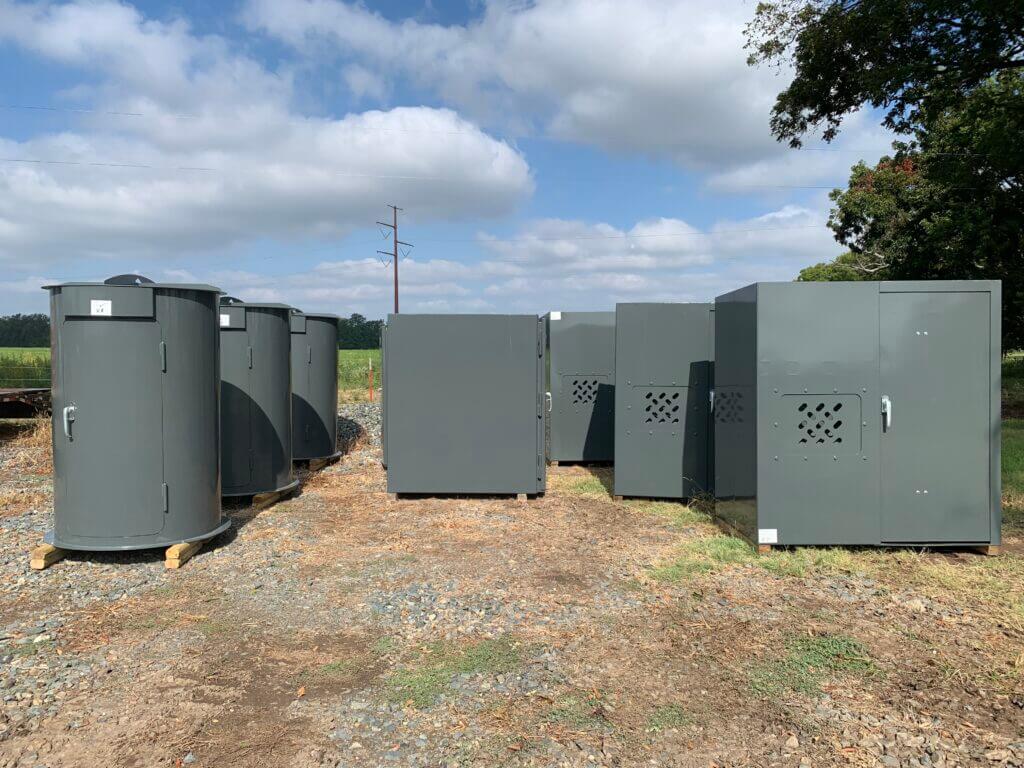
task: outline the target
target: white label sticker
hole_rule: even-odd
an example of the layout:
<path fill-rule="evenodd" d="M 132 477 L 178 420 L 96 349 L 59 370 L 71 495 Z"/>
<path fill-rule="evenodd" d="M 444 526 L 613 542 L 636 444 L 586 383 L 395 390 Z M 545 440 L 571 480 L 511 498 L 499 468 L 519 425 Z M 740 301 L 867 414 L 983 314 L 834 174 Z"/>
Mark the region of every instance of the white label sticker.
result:
<path fill-rule="evenodd" d="M 553 320 L 561 320 L 562 313 L 559 311 L 553 311 L 551 312 L 550 313 L 550 319 Z"/>
<path fill-rule="evenodd" d="M 778 533 L 777 529 L 758 529 L 758 544 L 778 544 Z"/>
<path fill-rule="evenodd" d="M 112 300 L 94 300 L 90 300 L 90 314 L 93 316 L 112 316 Z"/>
<path fill-rule="evenodd" d="M 220 320 L 220 327 L 230 327 L 230 315 L 222 312 L 219 316 Z"/>

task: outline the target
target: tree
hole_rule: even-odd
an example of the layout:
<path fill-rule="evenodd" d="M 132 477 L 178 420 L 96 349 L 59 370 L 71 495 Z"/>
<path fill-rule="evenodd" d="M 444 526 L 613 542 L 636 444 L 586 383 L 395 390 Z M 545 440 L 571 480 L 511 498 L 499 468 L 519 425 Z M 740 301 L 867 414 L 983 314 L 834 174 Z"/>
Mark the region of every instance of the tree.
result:
<path fill-rule="evenodd" d="M 856 254 L 848 252 L 829 262 L 815 264 L 800 271 L 797 280 L 806 282 L 823 281 L 831 282 L 838 281 L 860 281 L 872 279 L 861 267 Z"/>
<path fill-rule="evenodd" d="M 853 257 L 846 262 L 862 274 L 893 279 L 999 279 L 1003 281 L 1003 344 L 1006 349 L 1024 348 L 1024 115 L 1024 72 L 1004 74 L 985 82 L 958 105 L 935 112 L 925 111 L 911 141 L 894 143 L 895 153 L 872 167 L 860 162 L 853 168 L 847 189 L 833 191 L 830 196 L 835 204 L 828 221 L 838 241 L 849 248 Z"/>
<path fill-rule="evenodd" d="M 770 122 L 774 135 L 796 147 L 810 130 L 822 128 L 825 140 L 833 139 L 844 117 L 865 104 L 885 111 L 884 125 L 902 134 L 921 124 L 924 110 L 936 113 L 954 106 L 992 76 L 1024 70 L 1024 3 L 1007 0 L 775 0 L 759 3 L 746 32 L 750 65 L 767 64 L 795 70 L 791 84 L 777 96 Z"/>
<path fill-rule="evenodd" d="M 354 313 L 347 319 L 341 318 L 338 327 L 339 349 L 375 349 L 380 347 L 380 341 L 382 321 L 378 320 L 369 321 L 362 315 Z"/>
<path fill-rule="evenodd" d="M 17 314 L 0 317 L 0 347 L 50 347 L 50 324 L 49 317 L 44 314 L 32 314 L 26 315 Z"/>

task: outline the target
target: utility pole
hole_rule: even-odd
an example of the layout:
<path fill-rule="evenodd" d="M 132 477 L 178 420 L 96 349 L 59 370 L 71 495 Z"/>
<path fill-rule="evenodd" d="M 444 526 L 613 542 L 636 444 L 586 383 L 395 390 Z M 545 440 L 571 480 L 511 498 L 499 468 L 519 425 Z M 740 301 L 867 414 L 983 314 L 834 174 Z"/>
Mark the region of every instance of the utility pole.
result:
<path fill-rule="evenodd" d="M 412 248 L 411 244 L 398 240 L 398 219 L 397 215 L 399 211 L 404 210 L 394 205 L 389 205 L 393 212 L 393 222 L 390 224 L 383 222 L 377 221 L 378 225 L 392 229 L 393 239 L 393 250 L 390 252 L 377 250 L 377 253 L 383 255 L 392 257 L 394 280 L 394 313 L 399 314 L 399 284 L 398 267 L 399 255 L 398 246 L 402 245 Z"/>

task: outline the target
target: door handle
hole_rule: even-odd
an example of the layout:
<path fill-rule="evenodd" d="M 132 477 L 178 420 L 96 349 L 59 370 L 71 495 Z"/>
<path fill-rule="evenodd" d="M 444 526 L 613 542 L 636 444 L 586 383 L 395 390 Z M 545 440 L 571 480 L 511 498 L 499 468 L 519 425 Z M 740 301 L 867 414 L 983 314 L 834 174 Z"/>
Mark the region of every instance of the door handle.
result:
<path fill-rule="evenodd" d="M 545 395 L 544 395 L 547 406 L 547 412 L 550 413 L 552 412 L 553 403 L 552 392 L 545 392 Z"/>
<path fill-rule="evenodd" d="M 62 415 L 63 427 L 65 435 L 69 440 L 72 439 L 71 426 L 75 419 L 74 415 L 76 411 L 76 407 L 72 404 L 63 408 Z"/>
<path fill-rule="evenodd" d="M 886 431 L 890 430 L 892 426 L 893 409 L 891 400 L 889 396 L 883 395 L 881 399 L 881 412 L 883 416 L 883 424 Z"/>
<path fill-rule="evenodd" d="M 247 358 L 248 368 L 251 369 L 253 368 L 253 349 L 250 345 L 247 349 Z"/>

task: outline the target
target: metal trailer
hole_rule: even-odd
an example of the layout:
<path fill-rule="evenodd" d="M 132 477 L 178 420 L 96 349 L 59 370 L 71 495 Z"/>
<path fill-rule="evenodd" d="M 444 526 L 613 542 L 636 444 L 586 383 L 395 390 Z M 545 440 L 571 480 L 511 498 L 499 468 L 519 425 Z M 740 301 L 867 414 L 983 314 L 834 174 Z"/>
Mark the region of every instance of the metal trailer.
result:
<path fill-rule="evenodd" d="M 592 461 L 612 461 L 614 457 L 615 319 L 615 312 L 550 312 L 546 317 L 548 346 L 547 391 L 550 398 L 548 457 L 551 462 Z"/>
<path fill-rule="evenodd" d="M 998 281 L 758 283 L 717 298 L 715 418 L 717 516 L 743 536 L 762 545 L 925 545 L 998 546 L 1000 539 L 1000 332 L 1001 287 Z"/>
<path fill-rule="evenodd" d="M 455 493 L 502 494 L 540 494 L 545 490 L 544 432 L 546 419 L 543 388 L 546 353 L 544 321 L 536 315 L 441 315 L 391 314 L 384 330 L 384 368 L 383 395 L 388 491 L 394 493 L 450 494 Z"/>
<path fill-rule="evenodd" d="M 67 283 L 48 286 L 51 307 L 54 488 L 54 529 L 45 540 L 60 549 L 98 551 L 153 548 L 209 539 L 228 528 L 231 521 L 221 515 L 221 477 L 219 469 L 219 343 L 217 327 L 217 288 L 207 285 L 155 283 L 136 275 L 122 275 L 101 283 Z"/>
<path fill-rule="evenodd" d="M 292 459 L 291 346 L 290 317 L 292 308 L 287 305 L 272 303 L 248 303 L 232 297 L 222 297 L 219 316 L 221 343 L 222 452 L 223 496 L 248 496 L 267 493 L 285 493 L 299 485 L 293 474 Z"/>
<path fill-rule="evenodd" d="M 709 494 L 711 485 L 710 454 L 710 390 L 713 373 L 713 304 L 702 303 L 621 303 L 616 306 L 615 456 L 614 493 L 618 497 L 694 498 Z"/>
<path fill-rule="evenodd" d="M 291 343 L 292 415 L 293 460 L 332 459 L 341 454 L 337 449 L 338 374 L 338 315 L 306 313 L 293 309 L 290 319 Z"/>

